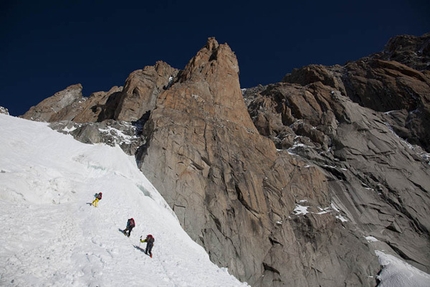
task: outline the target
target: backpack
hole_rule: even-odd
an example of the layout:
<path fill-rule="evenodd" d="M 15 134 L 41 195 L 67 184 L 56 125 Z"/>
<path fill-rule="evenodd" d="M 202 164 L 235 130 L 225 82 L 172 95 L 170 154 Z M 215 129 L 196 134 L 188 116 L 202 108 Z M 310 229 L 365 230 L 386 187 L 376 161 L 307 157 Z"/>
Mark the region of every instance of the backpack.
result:
<path fill-rule="evenodd" d="M 129 221 L 129 226 L 131 227 L 135 227 L 135 222 L 133 218 L 130 218 Z"/>
<path fill-rule="evenodd" d="M 150 233 L 147 237 L 147 242 L 149 243 L 153 243 L 155 240 L 151 234 Z"/>
<path fill-rule="evenodd" d="M 102 198 L 102 193 L 100 193 L 102 192 L 98 193 L 97 197 L 100 201 Z"/>

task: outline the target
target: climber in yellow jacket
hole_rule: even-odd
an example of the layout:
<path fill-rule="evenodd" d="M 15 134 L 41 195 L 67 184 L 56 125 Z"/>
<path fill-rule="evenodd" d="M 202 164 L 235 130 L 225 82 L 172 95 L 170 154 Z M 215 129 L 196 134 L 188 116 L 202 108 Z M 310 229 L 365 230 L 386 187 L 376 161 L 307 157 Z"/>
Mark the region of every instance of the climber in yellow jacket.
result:
<path fill-rule="evenodd" d="M 95 198 L 91 204 L 95 207 L 99 206 L 98 205 L 98 203 L 102 198 L 102 192 L 101 192 L 97 194 L 96 193 Z"/>

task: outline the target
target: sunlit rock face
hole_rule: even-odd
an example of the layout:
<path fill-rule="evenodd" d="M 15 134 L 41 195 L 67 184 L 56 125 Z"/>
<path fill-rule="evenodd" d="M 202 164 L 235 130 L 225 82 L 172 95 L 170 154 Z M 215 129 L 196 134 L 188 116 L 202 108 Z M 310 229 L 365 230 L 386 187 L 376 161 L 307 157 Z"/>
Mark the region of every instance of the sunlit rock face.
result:
<path fill-rule="evenodd" d="M 159 60 L 154 66 L 147 66 L 143 69 L 132 72 L 126 80 L 124 87 L 124 89 L 121 94 L 113 116 L 116 119 L 122 121 L 137 121 L 146 113 L 154 109 L 157 98 L 158 95 L 168 87 L 173 79 L 177 75 L 178 70 L 171 67 L 166 63 Z"/>
<path fill-rule="evenodd" d="M 82 94 L 82 90 L 83 88 L 81 84 L 76 84 L 70 86 L 63 90 L 58 92 L 51 97 L 47 98 L 37 105 L 30 108 L 22 117 L 28 119 L 36 121 L 47 121 L 45 122 L 57 121 L 67 119 L 71 117 L 67 111 L 72 110 L 73 115 L 77 114 L 77 109 L 81 106 L 80 102 L 84 101 Z"/>
<path fill-rule="evenodd" d="M 359 283 L 357 278 L 367 284 L 373 284 L 367 275 L 378 270 L 378 264 L 364 237 L 359 237 L 344 228 L 338 203 L 334 203 L 326 171 L 284 150 L 277 149 L 274 142 L 264 133 L 258 133 L 242 96 L 238 79 L 238 65 L 235 55 L 225 43 L 220 45 L 213 39 L 209 39 L 207 43 L 178 75 L 178 81 L 168 90 L 159 95 L 157 105 L 143 131 L 148 140 L 138 157 L 143 171 L 163 194 L 175 211 L 181 223 L 191 236 L 208 250 L 211 259 L 219 265 L 228 267 L 236 276 L 256 286 L 289 285 L 300 286 L 313 285 L 322 282 L 337 284 L 341 282 Z M 300 203 L 309 212 L 305 215 L 294 211 Z M 287 133 L 281 118 L 275 125 Z M 359 257 L 359 262 L 354 262 L 354 270 L 346 262 Z M 328 264 L 326 254 L 335 254 Z M 352 250 L 341 246 L 357 246 Z M 343 276 L 335 275 L 343 269 Z M 315 273 L 315 267 L 321 274 Z M 325 142 L 327 149 L 330 142 Z"/>
<path fill-rule="evenodd" d="M 170 204 L 183 227 L 191 237 L 206 249 L 212 261 L 253 286 L 376 286 L 376 273 L 381 270 L 374 250 L 383 250 L 396 255 L 424 271 L 430 272 L 430 250 L 428 209 L 430 205 L 429 108 L 429 66 L 418 64 L 429 58 L 428 37 L 401 36 L 390 40 L 383 52 L 344 65 L 329 66 L 313 65 L 294 70 L 277 83 L 240 90 L 239 67 L 235 54 L 227 44 L 220 44 L 211 37 L 182 70 L 178 70 L 161 61 L 131 73 L 123 87 L 114 87 L 108 92 L 97 92 L 88 98 L 82 97 L 82 86 L 72 86 L 32 108 L 23 117 L 50 122 L 53 128 L 73 134 L 79 140 L 90 143 L 101 142 L 120 145 L 127 153 L 134 155 L 141 170 Z"/>

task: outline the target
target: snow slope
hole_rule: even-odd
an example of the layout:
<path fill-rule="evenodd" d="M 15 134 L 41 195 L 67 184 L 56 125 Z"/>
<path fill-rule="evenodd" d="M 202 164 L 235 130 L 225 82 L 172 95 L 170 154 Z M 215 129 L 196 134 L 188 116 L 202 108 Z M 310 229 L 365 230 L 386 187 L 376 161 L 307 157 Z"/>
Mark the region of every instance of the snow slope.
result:
<path fill-rule="evenodd" d="M 120 148 L 101 145 L 87 145 L 76 141 L 70 136 L 53 131 L 44 123 L 38 123 L 0 114 L 0 228 L 0 286 L 119 286 L 123 285 L 130 286 L 248 286 L 212 263 L 205 251 L 184 232 L 174 214 L 157 191 L 137 168 L 133 157 L 126 156 Z M 147 244 L 139 242 L 139 237 L 151 233 L 155 238 L 152 259 L 142 252 Z M 118 230 L 124 228 L 129 217 L 136 219 L 136 226 L 129 239 Z M 103 198 L 97 208 L 90 206 L 94 193 L 103 191 Z"/>
<path fill-rule="evenodd" d="M 430 287 L 430 275 L 416 268 L 400 259 L 394 256 L 383 252 L 379 250 L 375 252 L 379 259 L 379 262 L 383 268 L 382 272 L 376 277 L 381 281 L 378 287 Z"/>

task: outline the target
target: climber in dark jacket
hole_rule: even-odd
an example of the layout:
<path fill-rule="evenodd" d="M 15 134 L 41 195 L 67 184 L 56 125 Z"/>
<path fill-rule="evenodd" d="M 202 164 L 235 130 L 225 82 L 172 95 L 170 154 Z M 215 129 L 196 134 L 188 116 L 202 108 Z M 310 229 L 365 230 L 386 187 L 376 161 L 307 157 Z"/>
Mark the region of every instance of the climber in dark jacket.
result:
<path fill-rule="evenodd" d="M 150 233 L 143 241 L 141 236 L 140 238 L 140 242 L 145 242 L 147 243 L 145 251 L 145 254 L 149 255 L 152 259 L 152 248 L 154 244 L 155 239 L 154 238 Z"/>
<path fill-rule="evenodd" d="M 131 219 L 128 219 L 126 228 L 124 229 L 123 233 L 129 237 L 130 237 L 130 235 L 132 230 L 135 226 L 135 222 L 133 218 L 129 218 Z M 128 230 L 128 235 L 127 233 Z"/>

